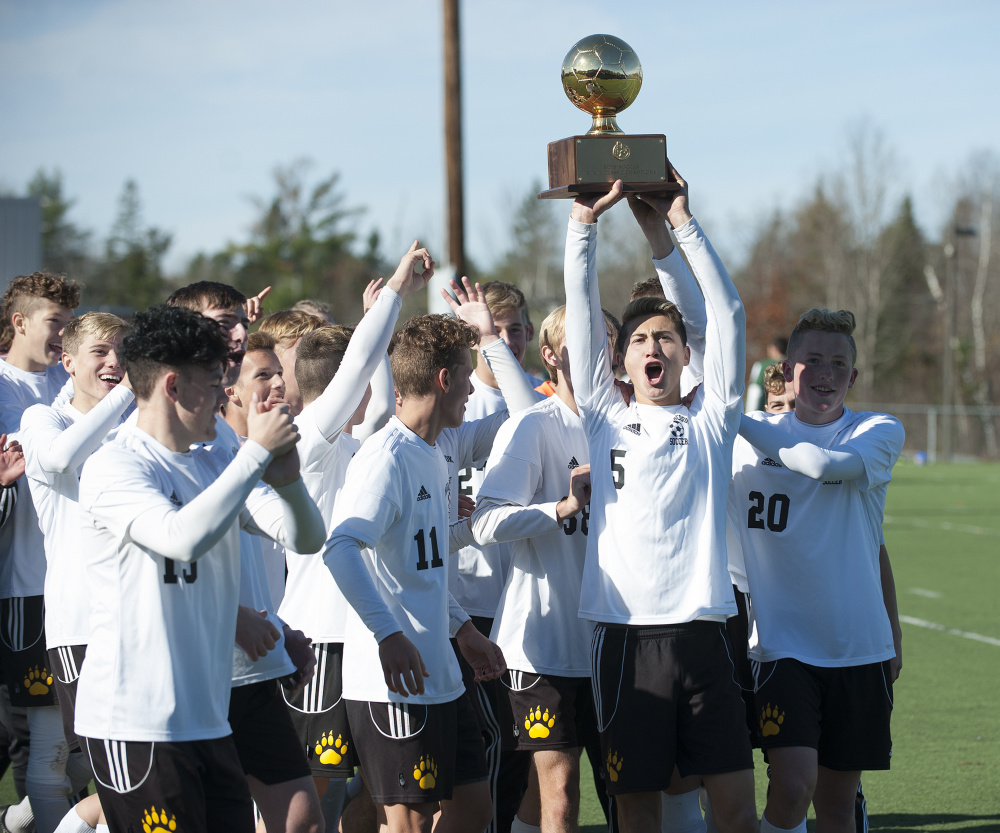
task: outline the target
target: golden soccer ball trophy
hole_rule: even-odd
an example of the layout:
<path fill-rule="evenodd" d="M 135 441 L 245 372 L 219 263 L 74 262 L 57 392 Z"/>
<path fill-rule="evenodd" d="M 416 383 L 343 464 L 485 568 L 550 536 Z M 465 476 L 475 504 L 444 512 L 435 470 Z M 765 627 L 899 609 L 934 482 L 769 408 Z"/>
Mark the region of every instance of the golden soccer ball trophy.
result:
<path fill-rule="evenodd" d="M 574 198 L 580 194 L 605 192 L 616 179 L 622 179 L 626 191 L 647 192 L 675 190 L 678 186 L 670 177 L 666 154 L 666 137 L 662 134 L 625 134 L 618 126 L 616 116 L 634 101 L 642 87 L 642 67 L 634 50 L 621 39 L 611 35 L 599 34 L 583 38 L 570 49 L 563 61 L 561 75 L 564 91 L 574 105 L 592 116 L 592 124 L 587 134 L 568 137 L 548 145 L 549 190 L 540 193 L 539 198 Z"/>

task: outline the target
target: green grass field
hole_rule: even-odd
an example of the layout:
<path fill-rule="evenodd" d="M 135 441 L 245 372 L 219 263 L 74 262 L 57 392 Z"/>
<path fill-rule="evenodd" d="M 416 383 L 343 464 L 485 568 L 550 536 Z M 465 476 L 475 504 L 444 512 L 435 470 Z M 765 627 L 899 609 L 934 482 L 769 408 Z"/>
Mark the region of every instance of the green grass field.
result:
<path fill-rule="evenodd" d="M 1000 464 L 918 468 L 903 461 L 894 470 L 894 482 L 889 488 L 884 529 L 894 573 L 903 633 L 903 670 L 894 690 L 893 737 L 894 753 L 891 771 L 866 774 L 863 779 L 872 829 L 905 833 L 912 831 L 1000 831 L 1000 540 Z M 581 820 L 588 833 L 600 833 L 604 822 L 586 771 L 583 778 Z M 758 754 L 756 773 L 758 813 L 763 809 L 766 782 L 762 761 Z"/>
<path fill-rule="evenodd" d="M 867 774 L 864 779 L 872 829 L 898 833 L 942 831 L 1000 831 L 1000 538 L 1000 465 L 942 466 L 919 468 L 902 461 L 896 468 L 886 507 L 885 535 L 894 570 L 904 638 L 903 672 L 895 688 L 893 769 L 888 772 Z M 589 770 L 583 761 L 581 824 L 588 833 L 601 833 L 604 818 L 593 796 Z M 758 812 L 764 807 L 765 772 L 758 756 L 757 780 Z M 9 773 L 0 785 L 0 803 L 10 803 L 13 792 Z"/>

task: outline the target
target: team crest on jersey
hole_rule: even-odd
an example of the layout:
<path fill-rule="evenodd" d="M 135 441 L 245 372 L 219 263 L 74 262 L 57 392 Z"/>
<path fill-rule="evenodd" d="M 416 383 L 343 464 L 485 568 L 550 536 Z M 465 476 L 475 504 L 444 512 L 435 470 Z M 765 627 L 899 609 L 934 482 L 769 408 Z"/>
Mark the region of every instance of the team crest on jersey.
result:
<path fill-rule="evenodd" d="M 761 462 L 761 465 L 771 467 L 782 468 L 783 466 L 769 457 L 765 457 Z"/>
<path fill-rule="evenodd" d="M 636 435 L 641 435 L 641 423 L 635 423 L 633 424 L 627 424 L 624 429 Z"/>
<path fill-rule="evenodd" d="M 179 507 L 183 505 L 183 502 L 179 498 L 176 493 L 177 492 L 173 490 L 169 498 L 170 502 L 175 506 Z"/>
<path fill-rule="evenodd" d="M 172 814 L 168 815 L 167 810 L 159 810 L 154 806 L 143 813 L 142 820 L 142 828 L 144 833 L 175 833 L 177 829 L 176 817 Z"/>
<path fill-rule="evenodd" d="M 567 469 L 574 469 L 580 466 L 580 465 L 574 455 L 568 464 Z"/>
<path fill-rule="evenodd" d="M 426 500 L 431 498 L 430 494 L 422 484 L 421 486 L 416 499 L 418 501 Z"/>
<path fill-rule="evenodd" d="M 677 414 L 674 417 L 670 427 L 669 445 L 688 445 L 688 439 L 686 435 L 686 426 L 689 420 L 683 415 Z"/>

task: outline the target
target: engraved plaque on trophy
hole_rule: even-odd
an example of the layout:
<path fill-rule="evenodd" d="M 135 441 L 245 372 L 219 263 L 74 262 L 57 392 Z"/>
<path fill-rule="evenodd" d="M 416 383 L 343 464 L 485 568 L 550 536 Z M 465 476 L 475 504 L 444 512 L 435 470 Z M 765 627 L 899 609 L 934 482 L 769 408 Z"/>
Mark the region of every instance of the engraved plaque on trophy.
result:
<path fill-rule="evenodd" d="M 617 126 L 616 115 L 630 105 L 637 96 L 642 84 L 642 69 L 635 52 L 621 39 L 608 35 L 591 35 L 581 40 L 570 49 L 563 62 L 561 77 L 566 94 L 573 104 L 592 116 L 592 126 L 586 135 L 571 136 L 548 145 L 549 189 L 539 194 L 539 198 L 574 198 L 580 194 L 604 193 L 615 180 L 622 179 L 625 192 L 662 192 L 678 189 L 667 164 L 666 137 L 661 134 L 626 134 Z"/>

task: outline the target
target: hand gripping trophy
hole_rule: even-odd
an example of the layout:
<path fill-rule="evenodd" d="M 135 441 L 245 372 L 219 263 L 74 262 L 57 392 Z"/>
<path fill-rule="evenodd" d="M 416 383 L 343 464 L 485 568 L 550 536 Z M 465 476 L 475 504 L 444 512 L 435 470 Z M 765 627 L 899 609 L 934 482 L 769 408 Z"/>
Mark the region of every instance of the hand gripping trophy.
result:
<path fill-rule="evenodd" d="M 626 191 L 643 192 L 676 191 L 677 183 L 672 181 L 666 155 L 666 137 L 661 134 L 624 134 L 617 125 L 616 115 L 635 101 L 642 84 L 642 68 L 634 51 L 622 40 L 610 35 L 591 35 L 581 40 L 570 49 L 563 61 L 561 76 L 566 95 L 578 108 L 592 115 L 592 126 L 586 135 L 571 136 L 548 145 L 549 189 L 539 194 L 539 198 L 574 198 L 580 194 L 606 192 L 609 184 L 620 178 Z"/>

